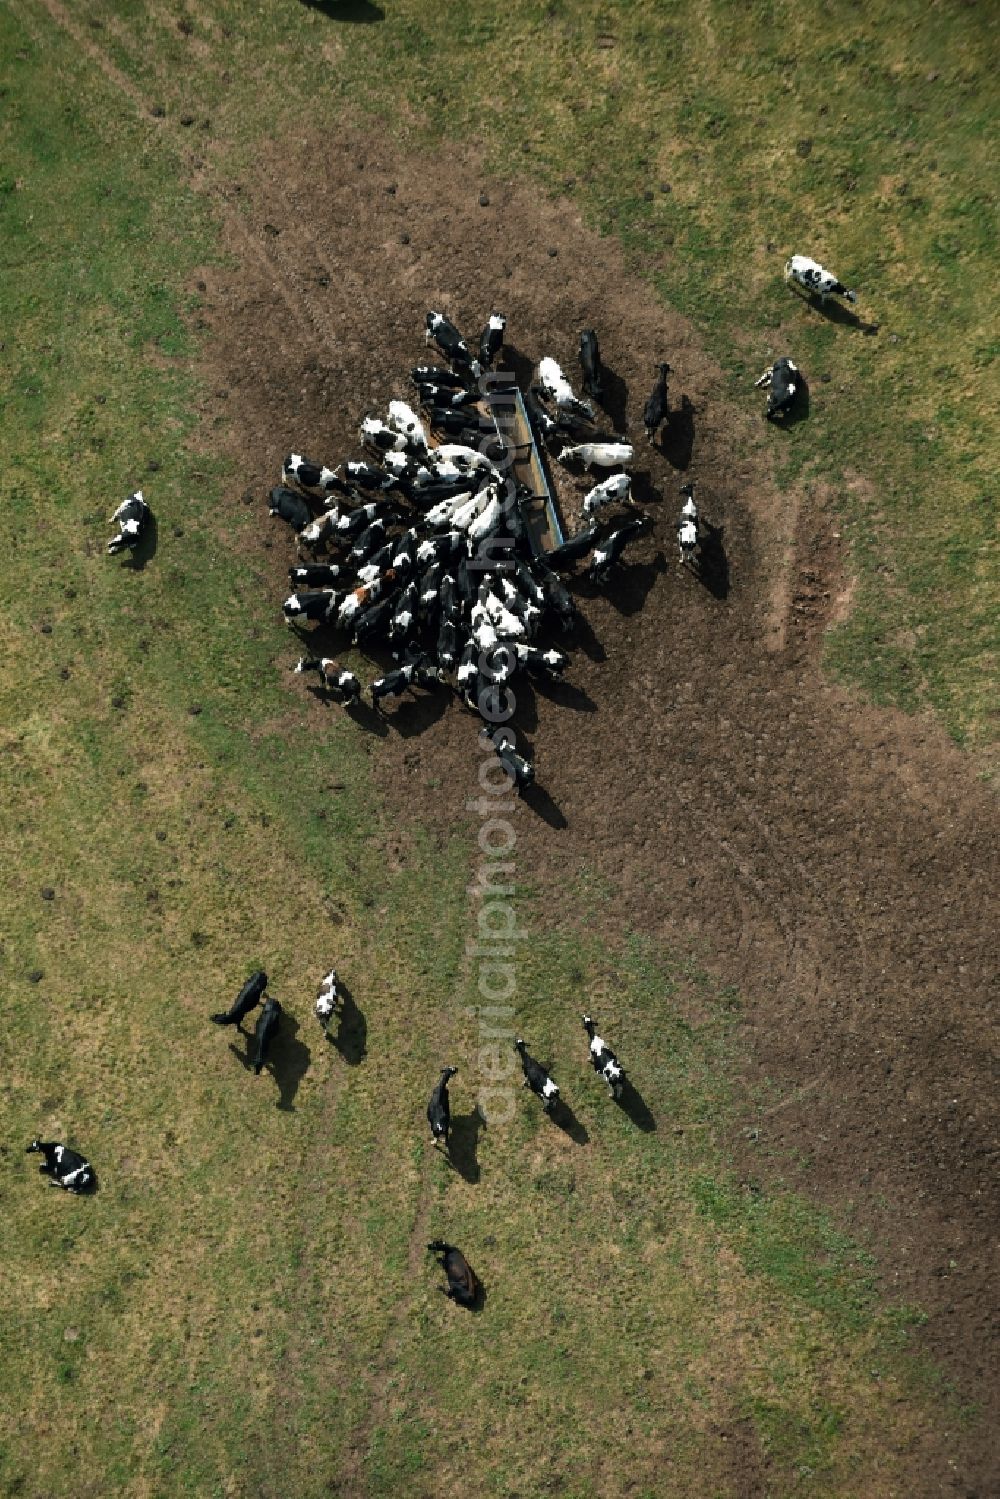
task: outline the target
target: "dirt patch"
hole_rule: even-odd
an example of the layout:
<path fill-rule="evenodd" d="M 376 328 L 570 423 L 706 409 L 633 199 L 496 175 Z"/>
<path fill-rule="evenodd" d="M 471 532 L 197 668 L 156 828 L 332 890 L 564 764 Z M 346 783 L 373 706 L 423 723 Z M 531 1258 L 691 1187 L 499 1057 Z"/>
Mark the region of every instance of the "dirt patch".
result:
<path fill-rule="evenodd" d="M 219 371 L 205 418 L 227 432 L 241 459 L 233 506 L 249 484 L 262 518 L 256 559 L 278 609 L 293 548 L 286 529 L 267 518 L 264 500 L 287 450 L 330 462 L 356 453 L 360 418 L 409 391 L 405 371 L 421 359 L 424 312 L 440 306 L 473 336 L 494 307 L 506 312 L 514 368 L 549 352 L 576 378 L 578 330 L 596 326 L 616 397 L 610 420 L 638 442 L 637 489 L 656 526 L 607 594 L 579 592 L 584 617 L 567 686 L 518 692 L 516 727 L 534 751 L 540 788 L 514 811 L 519 872 L 538 888 L 573 891 L 582 872 L 598 874 L 609 895 L 585 914 L 590 926 L 637 929 L 691 952 L 746 997 L 747 1102 L 734 1145 L 756 1177 L 789 1180 L 833 1207 L 876 1247 L 891 1293 L 928 1310 L 924 1341 L 966 1398 L 988 1407 L 996 1392 L 996 1345 L 990 1341 L 992 1231 L 996 1221 L 989 997 L 996 984 L 997 807 L 987 789 L 935 724 L 861 706 L 820 676 L 819 644 L 848 591 L 829 495 L 781 495 L 759 445 L 760 399 L 750 390 L 743 408 L 724 404 L 720 373 L 688 325 L 630 276 L 615 245 L 585 230 L 572 206 L 484 176 L 471 153 L 409 159 L 368 131 L 283 148 L 240 193 L 250 213 L 232 245 L 240 270 L 206 269 L 203 315 L 213 324 Z M 464 804 L 477 785 L 476 721 L 444 695 L 395 709 L 371 744 L 386 803 L 433 833 L 473 824 Z M 981 1426 L 924 1454 L 908 1493 L 983 1492 L 995 1465 Z M 718 548 L 706 585 L 676 565 L 677 486 L 695 476 L 702 510 L 718 529 Z M 661 448 L 645 448 L 640 414 L 657 362 L 669 358 L 677 419 Z M 583 914 L 570 898 L 550 909 L 551 920 L 571 927 Z M 302 711 L 322 724 L 325 711 L 304 693 Z"/>

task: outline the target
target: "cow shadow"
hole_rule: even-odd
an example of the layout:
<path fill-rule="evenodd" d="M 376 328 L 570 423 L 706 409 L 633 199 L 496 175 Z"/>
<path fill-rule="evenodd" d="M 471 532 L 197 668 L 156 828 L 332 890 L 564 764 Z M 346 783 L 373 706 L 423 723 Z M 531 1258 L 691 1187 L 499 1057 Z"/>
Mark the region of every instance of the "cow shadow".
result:
<path fill-rule="evenodd" d="M 142 571 L 155 555 L 158 547 L 158 523 L 155 514 L 151 512 L 149 520 L 135 547 L 130 550 L 122 561 L 122 567 L 137 572 Z"/>
<path fill-rule="evenodd" d="M 420 692 L 420 697 L 404 698 L 391 712 L 391 717 L 386 715 L 390 727 L 395 729 L 404 738 L 411 738 L 421 734 L 444 715 L 448 707 L 450 696 L 441 685 L 440 689 Z"/>
<path fill-rule="evenodd" d="M 573 1142 L 579 1145 L 586 1145 L 589 1140 L 589 1134 L 586 1128 L 576 1116 L 570 1105 L 561 1096 L 551 1111 L 550 1118 Z"/>
<path fill-rule="evenodd" d="M 468 1114 L 453 1116 L 451 1123 L 447 1159 L 450 1166 L 454 1169 L 470 1184 L 478 1183 L 481 1173 L 478 1157 L 478 1147 L 479 1135 L 487 1129 L 487 1122 L 477 1104 Z"/>
<path fill-rule="evenodd" d="M 624 378 L 604 363 L 602 358 L 601 372 L 602 390 L 601 399 L 595 403 L 609 416 L 615 435 L 625 434 L 628 388 Z"/>
<path fill-rule="evenodd" d="M 796 391 L 791 405 L 786 412 L 768 419 L 769 425 L 778 430 L 787 430 L 809 419 L 810 411 L 810 394 L 808 384 L 800 370 L 796 384 Z"/>
<path fill-rule="evenodd" d="M 627 1076 L 623 1084 L 622 1092 L 616 1103 L 637 1128 L 645 1132 L 655 1132 L 657 1127 L 655 1119 L 638 1090 Z"/>
<path fill-rule="evenodd" d="M 693 451 L 695 432 L 694 413 L 696 408 L 688 395 L 684 394 L 679 407 L 669 412 L 661 432 L 659 446 L 661 452 L 674 469 L 684 471 L 689 467 Z"/>
<path fill-rule="evenodd" d="M 294 1100 L 301 1082 L 309 1066 L 311 1055 L 309 1047 L 298 1036 L 300 1023 L 285 1011 L 282 1015 L 282 1021 L 272 1043 L 265 1068 L 270 1071 L 279 1088 L 278 1109 L 289 1112 L 294 1111 Z"/>
<path fill-rule="evenodd" d="M 533 690 L 556 705 L 566 707 L 578 712 L 593 713 L 597 712 L 597 705 L 584 689 L 562 678 L 552 678 L 540 676 L 533 683 Z"/>
<path fill-rule="evenodd" d="M 643 470 L 632 473 L 630 489 L 632 502 L 637 506 L 642 507 L 661 502 L 662 494 L 654 484 L 651 473 L 647 470 Z"/>
<path fill-rule="evenodd" d="M 385 13 L 381 6 L 371 3 L 371 0 L 300 0 L 306 8 L 319 12 L 331 20 L 342 21 L 358 24 L 371 24 L 384 21 Z"/>
<path fill-rule="evenodd" d="M 619 566 L 614 569 L 608 582 L 601 590 L 618 613 L 626 617 L 632 616 L 641 611 L 657 578 L 668 571 L 668 562 L 661 550 L 650 563 L 638 563 L 625 567 Z"/>
<path fill-rule="evenodd" d="M 716 599 L 726 599 L 730 590 L 730 574 L 728 560 L 722 540 L 724 527 L 703 521 L 695 575 Z"/>
<path fill-rule="evenodd" d="M 582 614 L 577 613 L 572 634 L 573 640 L 588 657 L 592 661 L 599 664 L 606 662 L 608 658 L 606 649 L 595 633 L 592 627 Z"/>
<path fill-rule="evenodd" d="M 869 337 L 877 335 L 881 326 L 877 323 L 867 323 L 847 306 L 835 301 L 822 302 L 817 294 L 804 290 L 797 293 L 802 301 L 830 322 L 856 330 Z"/>
<path fill-rule="evenodd" d="M 325 1037 L 337 1050 L 348 1065 L 359 1066 L 367 1054 L 367 1023 L 364 1014 L 357 1004 L 349 988 L 338 976 L 337 987 L 340 1003 L 337 1013 L 338 1021 L 336 1033 L 328 1029 Z"/>
<path fill-rule="evenodd" d="M 309 1067 L 310 1053 L 308 1046 L 297 1038 L 299 1022 L 285 1010 L 281 1011 L 277 1032 L 272 1037 L 262 1071 L 270 1073 L 279 1088 L 278 1108 L 284 1111 L 293 1111 L 295 1097 L 302 1079 Z M 242 1052 L 231 1042 L 229 1048 L 240 1061 L 246 1071 L 253 1073 L 253 1058 L 256 1042 L 254 1034 L 242 1031 L 247 1048 Z"/>
<path fill-rule="evenodd" d="M 536 362 L 513 345 L 505 340 L 497 365 L 502 372 L 511 373 L 517 386 L 523 391 L 530 386 Z"/>
<path fill-rule="evenodd" d="M 535 781 L 521 792 L 522 801 L 545 822 L 555 830 L 565 829 L 568 825 L 568 821 L 558 805 L 547 791 Z"/>
<path fill-rule="evenodd" d="M 345 711 L 360 728 L 380 738 L 388 738 L 390 727 L 385 715 L 381 714 L 370 704 L 361 699 L 345 707 Z"/>

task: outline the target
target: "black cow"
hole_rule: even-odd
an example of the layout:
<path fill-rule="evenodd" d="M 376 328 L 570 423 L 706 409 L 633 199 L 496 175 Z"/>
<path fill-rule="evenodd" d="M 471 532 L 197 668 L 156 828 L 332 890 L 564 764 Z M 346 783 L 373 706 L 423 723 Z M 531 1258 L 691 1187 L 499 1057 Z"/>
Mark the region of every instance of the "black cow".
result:
<path fill-rule="evenodd" d="M 265 1063 L 272 1039 L 278 1028 L 282 1008 L 279 1002 L 272 997 L 268 997 L 256 1022 L 254 1035 L 255 1043 L 252 1064 L 255 1075 L 259 1075 Z"/>
<path fill-rule="evenodd" d="M 334 585 L 341 572 L 341 568 L 334 564 L 309 564 L 289 568 L 289 581 L 295 588 L 316 589 Z"/>
<path fill-rule="evenodd" d="M 658 374 L 656 382 L 644 406 L 643 419 L 647 439 L 651 444 L 655 437 L 657 430 L 667 417 L 668 403 L 667 376 L 671 371 L 670 365 L 662 361 L 658 367 Z"/>
<path fill-rule="evenodd" d="M 268 506 L 270 516 L 277 516 L 288 523 L 297 534 L 302 531 L 313 521 L 313 512 L 301 494 L 287 487 L 277 486 L 270 491 Z"/>
<path fill-rule="evenodd" d="M 45 1163 L 38 1167 L 40 1174 L 48 1175 L 51 1183 L 76 1194 L 87 1192 L 96 1184 L 96 1176 L 92 1167 L 81 1154 L 60 1143 L 54 1142 L 44 1142 L 36 1138 L 26 1149 L 26 1153 L 42 1153 Z"/>
<path fill-rule="evenodd" d="M 442 1292 L 462 1306 L 470 1307 L 474 1305 L 480 1292 L 480 1282 L 460 1250 L 440 1239 L 430 1242 L 427 1246 L 428 1251 L 440 1255 L 438 1262 L 446 1274 L 448 1282 L 447 1288 L 439 1288 Z"/>
<path fill-rule="evenodd" d="M 546 566 L 560 570 L 569 570 L 575 562 L 590 552 L 595 543 L 599 528 L 597 524 L 592 524 L 545 554 Z"/>
<path fill-rule="evenodd" d="M 209 1018 L 218 1025 L 234 1025 L 239 1026 L 245 1016 L 259 1004 L 266 990 L 268 981 L 267 974 L 262 970 L 254 972 L 243 986 L 229 1010 L 212 1014 Z"/>
<path fill-rule="evenodd" d="M 436 1144 L 438 1140 L 443 1139 L 447 1149 L 449 1143 L 450 1121 L 450 1106 L 447 1086 L 451 1077 L 456 1074 L 458 1069 L 452 1065 L 443 1069 L 439 1080 L 432 1092 L 427 1109 L 427 1118 L 431 1129 L 432 1143 Z"/>
<path fill-rule="evenodd" d="M 584 329 L 580 335 L 580 360 L 583 373 L 583 392 L 599 402 L 603 395 L 603 383 L 602 378 L 603 370 L 596 331 L 592 329 Z"/>
<path fill-rule="evenodd" d="M 291 595 L 284 601 L 282 608 L 286 622 L 290 625 L 299 621 L 328 622 L 337 606 L 337 596 L 331 589 L 319 591 L 305 591 Z"/>

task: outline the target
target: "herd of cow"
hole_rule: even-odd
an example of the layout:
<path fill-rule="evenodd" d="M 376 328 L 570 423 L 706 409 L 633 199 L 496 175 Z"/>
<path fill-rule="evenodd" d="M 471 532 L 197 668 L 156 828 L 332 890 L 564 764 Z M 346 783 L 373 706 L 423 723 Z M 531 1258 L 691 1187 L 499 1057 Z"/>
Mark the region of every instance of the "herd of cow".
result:
<path fill-rule="evenodd" d="M 646 513 L 620 514 L 632 506 L 630 482 L 631 444 L 597 433 L 595 405 L 604 393 L 597 333 L 588 328 L 579 336 L 584 397 L 578 397 L 554 358 L 542 358 L 524 400 L 536 442 L 561 464 L 614 470 L 583 497 L 578 532 L 544 552 L 532 544 L 521 510 L 537 497 L 512 475 L 513 446 L 483 409 L 483 388 L 503 346 L 506 320 L 494 312 L 482 331 L 476 356 L 446 315 L 428 312 L 426 336 L 445 361 L 411 370 L 425 420 L 403 401 L 390 401 L 386 421 L 367 417 L 360 428 L 368 458 L 344 463 L 339 472 L 292 453 L 283 463 L 282 484 L 271 492 L 269 510 L 294 528 L 299 548 L 314 558 L 289 569 L 296 591 L 284 603 L 285 619 L 296 627 L 307 621 L 339 628 L 354 645 L 383 642 L 401 663 L 369 686 L 373 707 L 414 687 L 433 688 L 453 673 L 460 698 L 478 713 L 511 783 L 523 790 L 534 778 L 533 766 L 515 751 L 504 706 L 505 688 L 516 671 L 558 678 L 569 663 L 564 651 L 533 643 L 547 625 L 564 633 L 573 626 L 576 607 L 560 577 L 589 555 L 588 579 L 606 584 L 628 545 L 652 527 Z M 259 1076 L 280 1026 L 282 1007 L 267 991 L 267 975 L 259 970 L 246 981 L 229 1010 L 209 1017 L 218 1025 L 239 1025 L 260 1004 L 249 1065 Z M 65 1144 L 34 1139 L 26 1151 L 44 1156 L 39 1171 L 65 1190 L 81 1195 L 96 1188 L 96 1174 L 87 1159 Z M 483 1288 L 459 1249 L 441 1239 L 427 1245 L 447 1274 L 447 1295 L 466 1306 L 476 1305 Z M 787 357 L 776 360 L 755 383 L 768 388 L 768 421 L 790 413 L 803 384 L 796 365 Z M 107 545 L 109 554 L 138 548 L 154 521 L 141 490 L 134 492 L 113 512 L 120 531 Z M 326 694 L 351 708 L 362 700 L 359 678 L 327 656 L 300 657 L 296 672 L 317 672 Z M 832 294 L 857 299 L 838 279 L 809 257 L 793 256 L 785 263 L 785 279 L 824 301 Z M 589 1015 L 583 1015 L 591 1063 L 618 1102 L 627 1086 L 623 1070 Z M 515 1041 L 526 1085 L 550 1115 L 559 1104 L 560 1088 L 519 1037 Z M 426 1109 L 433 1143 L 449 1148 L 449 1082 L 458 1069 L 444 1068 Z M 679 561 L 690 562 L 699 547 L 700 529 L 693 484 L 687 483 L 677 529 Z M 668 416 L 668 363 L 662 362 L 642 416 L 650 443 Z M 325 1030 L 342 1008 L 343 994 L 333 969 L 323 979 L 314 1009 Z M 618 520 L 607 528 L 605 515 L 618 506 Z"/>

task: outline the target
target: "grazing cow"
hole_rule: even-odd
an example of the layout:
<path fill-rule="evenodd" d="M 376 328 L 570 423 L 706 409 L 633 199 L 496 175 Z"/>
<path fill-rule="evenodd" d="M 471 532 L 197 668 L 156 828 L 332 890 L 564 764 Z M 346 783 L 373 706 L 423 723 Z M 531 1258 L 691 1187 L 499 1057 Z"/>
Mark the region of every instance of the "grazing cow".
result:
<path fill-rule="evenodd" d="M 755 388 L 767 387 L 768 391 L 768 403 L 765 415 L 766 419 L 773 421 L 790 411 L 800 387 L 800 381 L 796 378 L 799 374 L 798 368 L 790 358 L 782 357 L 774 362 L 755 383 Z"/>
<path fill-rule="evenodd" d="M 680 487 L 680 493 L 686 497 L 677 529 L 680 565 L 692 559 L 699 543 L 699 521 L 698 512 L 694 499 L 694 483 L 690 482 Z"/>
<path fill-rule="evenodd" d="M 152 519 L 152 512 L 144 498 L 141 490 L 133 493 L 120 505 L 109 519 L 109 523 L 117 522 L 119 526 L 119 534 L 107 543 L 107 555 L 114 555 L 126 548 L 132 552 L 148 529 Z"/>
<path fill-rule="evenodd" d="M 316 1016 L 323 1026 L 324 1035 L 328 1036 L 330 1023 L 337 1012 L 342 998 L 338 986 L 336 969 L 329 972 L 322 980 L 319 993 L 314 1006 Z"/>
<path fill-rule="evenodd" d="M 450 1108 L 448 1090 L 448 1083 L 451 1077 L 456 1074 L 458 1069 L 453 1066 L 448 1066 L 443 1069 L 439 1080 L 432 1092 L 427 1109 L 427 1117 L 431 1130 L 432 1144 L 443 1138 L 446 1149 L 449 1144 L 450 1120 Z"/>
<path fill-rule="evenodd" d="M 44 1142 L 36 1138 L 26 1149 L 26 1153 L 41 1153 L 44 1157 L 44 1163 L 38 1167 L 40 1174 L 48 1175 L 51 1184 L 77 1194 L 86 1192 L 94 1186 L 97 1179 L 92 1167 L 81 1154 L 60 1143 L 54 1142 Z"/>
<path fill-rule="evenodd" d="M 323 687 L 336 701 L 349 706 L 360 702 L 361 694 L 361 684 L 357 676 L 348 670 L 342 669 L 333 658 L 308 658 L 302 657 L 294 668 L 295 672 L 301 674 L 314 671 L 318 672 Z"/>
<path fill-rule="evenodd" d="M 800 255 L 794 255 L 786 261 L 784 268 L 784 280 L 789 284 L 794 282 L 811 294 L 819 296 L 822 306 L 830 295 L 840 295 L 853 304 L 857 301 L 856 293 L 848 288 L 834 275 L 809 257 Z"/>
<path fill-rule="evenodd" d="M 626 473 L 611 476 L 594 487 L 586 495 L 581 508 L 581 518 L 593 517 L 599 510 L 613 503 L 628 503 L 630 499 L 630 478 Z"/>
<path fill-rule="evenodd" d="M 588 402 L 581 400 L 576 396 L 557 361 L 547 355 L 538 364 L 538 382 L 544 395 L 558 407 L 559 411 L 579 422 L 593 424 L 595 417 L 594 407 Z"/>
<path fill-rule="evenodd" d="M 445 1271 L 448 1282 L 447 1288 L 441 1287 L 441 1291 L 459 1304 L 468 1307 L 474 1306 L 480 1290 L 480 1282 L 460 1250 L 444 1241 L 439 1239 L 428 1243 L 427 1251 L 441 1255 L 438 1261 L 440 1267 Z"/>
<path fill-rule="evenodd" d="M 209 1018 L 218 1025 L 240 1025 L 244 1017 L 259 1004 L 266 990 L 268 981 L 266 973 L 260 969 L 251 975 L 241 989 L 229 1010 L 212 1014 Z"/>
<path fill-rule="evenodd" d="M 580 360 L 583 373 L 583 387 L 585 394 L 599 403 L 603 396 L 603 370 L 596 331 L 592 329 L 584 329 L 580 335 Z"/>
<path fill-rule="evenodd" d="M 668 408 L 667 376 L 671 371 L 671 365 L 662 361 L 658 366 L 658 374 L 656 382 L 644 406 L 643 419 L 647 440 L 653 442 L 658 428 L 666 420 Z"/>
<path fill-rule="evenodd" d="M 282 1007 L 277 1000 L 269 996 L 265 1001 L 261 1013 L 256 1022 L 254 1035 L 255 1043 L 252 1064 L 255 1075 L 259 1075 L 265 1063 L 272 1039 L 278 1028 Z"/>
<path fill-rule="evenodd" d="M 338 565 L 324 564 L 313 564 L 302 566 L 289 567 L 289 581 L 293 586 L 314 589 L 325 587 L 333 587 L 340 575 L 341 569 Z"/>
<path fill-rule="evenodd" d="M 584 1027 L 590 1039 L 589 1051 L 591 1062 L 595 1070 L 605 1081 L 613 1098 L 617 1101 L 621 1097 L 625 1083 L 625 1075 L 615 1055 L 596 1031 L 595 1021 L 588 1015 L 582 1017 Z"/>
<path fill-rule="evenodd" d="M 270 491 L 268 506 L 269 514 L 278 517 L 288 523 L 296 533 L 301 533 L 313 520 L 313 512 L 300 493 L 283 486 L 277 486 Z"/>
<path fill-rule="evenodd" d="M 594 552 L 588 572 L 590 580 L 599 584 L 606 581 L 612 569 L 618 562 L 626 545 L 649 530 L 652 524 L 651 518 L 647 515 L 641 515 L 613 531 Z"/>
<path fill-rule="evenodd" d="M 564 447 L 558 456 L 558 462 L 578 461 L 588 470 L 593 466 L 607 468 L 620 466 L 625 467 L 633 461 L 634 450 L 631 444 L 608 441 L 586 443 Z"/>
<path fill-rule="evenodd" d="M 331 589 L 319 591 L 305 591 L 293 594 L 286 599 L 282 606 L 286 623 L 290 625 L 302 620 L 328 622 L 337 604 L 337 596 Z"/>
<path fill-rule="evenodd" d="M 568 656 L 554 648 L 544 650 L 518 643 L 515 647 L 517 664 L 527 670 L 529 674 L 548 678 L 561 677 L 569 663 Z"/>
<path fill-rule="evenodd" d="M 285 458 L 282 467 L 282 484 L 293 482 L 305 492 L 321 498 L 335 491 L 344 489 L 343 482 L 334 471 L 323 465 L 312 462 L 300 454 L 292 453 Z"/>
<path fill-rule="evenodd" d="M 481 333 L 479 343 L 479 363 L 481 371 L 490 369 L 503 344 L 506 321 L 505 315 L 493 313 Z"/>
<path fill-rule="evenodd" d="M 541 1099 L 543 1108 L 547 1113 L 551 1113 L 559 1097 L 560 1090 L 545 1068 L 527 1053 L 524 1040 L 518 1037 L 513 1044 L 520 1055 L 524 1079 L 523 1086 L 529 1087 Z"/>

